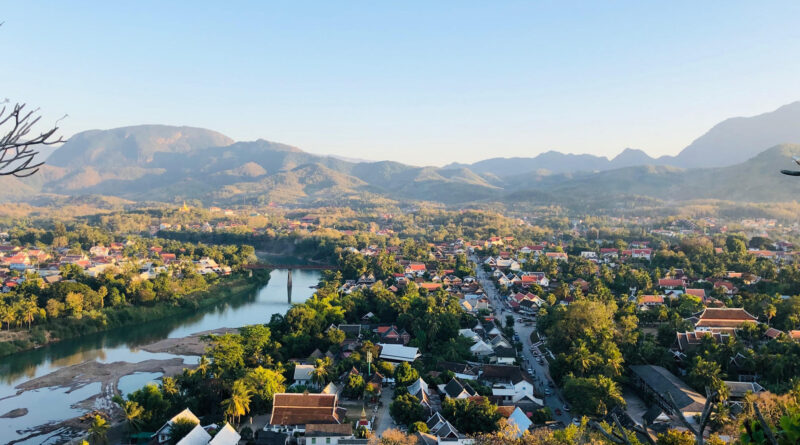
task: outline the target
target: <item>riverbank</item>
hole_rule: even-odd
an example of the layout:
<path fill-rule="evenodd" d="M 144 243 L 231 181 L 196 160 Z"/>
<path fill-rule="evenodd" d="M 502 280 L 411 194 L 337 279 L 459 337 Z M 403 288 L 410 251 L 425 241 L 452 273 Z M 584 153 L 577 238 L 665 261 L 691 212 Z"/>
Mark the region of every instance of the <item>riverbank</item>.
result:
<path fill-rule="evenodd" d="M 61 319 L 36 327 L 29 331 L 22 329 L 1 332 L 0 340 L 0 357 L 6 356 L 60 341 L 131 326 L 197 312 L 200 309 L 215 305 L 240 295 L 254 292 L 269 281 L 269 273 L 256 273 L 251 277 L 243 274 L 219 281 L 208 288 L 185 296 L 176 302 L 163 302 L 150 306 L 128 306 L 120 308 L 106 308 L 101 311 L 100 316 L 93 318 L 85 317 L 81 319 Z"/>

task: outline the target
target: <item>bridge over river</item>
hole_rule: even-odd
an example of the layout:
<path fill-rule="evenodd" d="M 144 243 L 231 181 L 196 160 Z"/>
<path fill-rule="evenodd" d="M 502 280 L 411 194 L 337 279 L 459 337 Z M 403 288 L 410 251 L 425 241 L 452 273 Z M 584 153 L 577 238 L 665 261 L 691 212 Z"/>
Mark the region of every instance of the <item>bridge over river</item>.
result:
<path fill-rule="evenodd" d="M 285 269 L 288 271 L 287 284 L 289 299 L 291 303 L 292 272 L 294 270 L 335 270 L 336 266 L 332 265 L 316 264 L 273 264 L 260 262 L 258 263 L 253 263 L 244 265 L 244 268 L 250 270 L 262 270 L 267 269 L 272 270 Z"/>

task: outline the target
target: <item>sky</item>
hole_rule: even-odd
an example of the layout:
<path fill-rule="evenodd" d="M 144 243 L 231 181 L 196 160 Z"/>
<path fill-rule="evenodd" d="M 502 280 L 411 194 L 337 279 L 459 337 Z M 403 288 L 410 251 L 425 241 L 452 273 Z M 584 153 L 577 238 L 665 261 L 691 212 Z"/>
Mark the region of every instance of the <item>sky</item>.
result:
<path fill-rule="evenodd" d="M 656 2 L 485 1 L 387 2 L 351 1 L 234 1 L 38 2 L 0 0 L 0 52 L 0 96 L 41 108 L 44 125 L 68 114 L 60 126 L 66 136 L 82 131 L 149 123 L 196 126 L 216 130 L 237 140 L 265 139 L 290 144 L 309 152 L 375 160 L 387 159 L 419 165 L 438 165 L 496 157 L 533 156 L 547 150 L 613 156 L 629 146 L 656 155 L 675 154 L 715 124 L 729 117 L 759 115 L 800 99 L 800 2 L 684 1 Z"/>

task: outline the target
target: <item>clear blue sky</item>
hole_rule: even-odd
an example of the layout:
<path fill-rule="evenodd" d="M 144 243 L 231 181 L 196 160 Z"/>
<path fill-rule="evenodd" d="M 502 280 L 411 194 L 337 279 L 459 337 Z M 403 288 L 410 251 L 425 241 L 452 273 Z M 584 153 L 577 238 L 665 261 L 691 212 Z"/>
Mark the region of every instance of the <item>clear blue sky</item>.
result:
<path fill-rule="evenodd" d="M 39 106 L 50 121 L 67 112 L 70 117 L 62 123 L 66 135 L 89 129 L 151 123 L 198 126 L 217 130 L 237 140 L 267 139 L 295 145 L 307 151 L 370 159 L 390 159 L 416 164 L 443 164 L 454 160 L 471 161 L 497 156 L 531 156 L 550 149 L 613 156 L 626 147 L 640 148 L 653 155 L 674 154 L 720 120 L 733 116 L 759 114 L 800 99 L 800 2 L 673 1 L 549 2 L 426 1 L 379 2 L 359 1 L 283 2 L 159 1 L 33 2 L 0 0 L 0 47 L 4 59 L 0 66 L 0 96 Z"/>

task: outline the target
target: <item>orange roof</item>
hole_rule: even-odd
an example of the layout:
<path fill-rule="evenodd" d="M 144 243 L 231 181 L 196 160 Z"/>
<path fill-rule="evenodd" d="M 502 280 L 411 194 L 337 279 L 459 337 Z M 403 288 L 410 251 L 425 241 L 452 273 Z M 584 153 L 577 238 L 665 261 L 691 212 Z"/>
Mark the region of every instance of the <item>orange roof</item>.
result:
<path fill-rule="evenodd" d="M 661 295 L 644 295 L 640 297 L 640 300 L 642 304 L 649 304 L 647 303 L 655 304 L 653 303 L 663 304 L 665 298 Z"/>
<path fill-rule="evenodd" d="M 442 283 L 427 282 L 423 282 L 425 283 L 419 283 L 419 287 L 429 290 L 434 290 L 438 289 L 442 287 Z"/>

